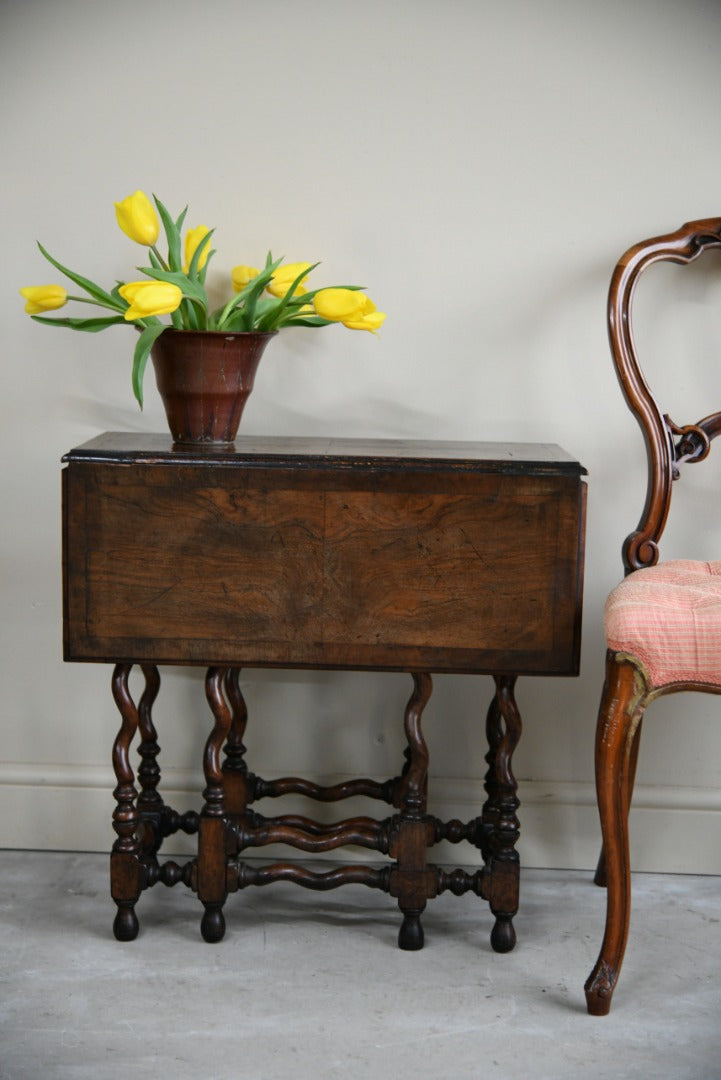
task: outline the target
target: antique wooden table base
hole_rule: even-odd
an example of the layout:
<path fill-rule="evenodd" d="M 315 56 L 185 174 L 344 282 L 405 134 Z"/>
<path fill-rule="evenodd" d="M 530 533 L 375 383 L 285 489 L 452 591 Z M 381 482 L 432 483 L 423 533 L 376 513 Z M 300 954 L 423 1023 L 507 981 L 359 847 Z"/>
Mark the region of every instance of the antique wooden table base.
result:
<path fill-rule="evenodd" d="M 354 882 L 391 893 L 403 914 L 398 943 L 403 950 L 423 947 L 421 916 L 428 899 L 448 890 L 458 896 L 470 890 L 488 902 L 495 918 L 491 946 L 501 953 L 514 947 L 519 875 L 517 793 L 511 759 L 522 729 L 513 689 L 518 674 L 572 675 L 578 673 L 586 489 L 580 464 L 553 445 L 243 438 L 232 449 L 172 447 L 169 437 L 108 434 L 68 453 L 63 474 L 65 659 L 114 663 L 113 695 L 123 721 L 112 751 L 116 777 L 111 892 L 118 909 L 113 930 L 119 940 L 132 940 L 139 932 L 135 906 L 143 890 L 157 883 L 190 886 L 204 906 L 200 931 L 207 942 L 220 941 L 225 931 L 223 908 L 229 892 L 283 880 L 321 891 Z M 398 776 L 382 782 L 361 778 L 329 788 L 294 776 L 267 781 L 247 770 L 243 740 L 248 715 L 239 684 L 240 666 L 409 671 L 414 685 L 405 713 L 406 759 Z M 432 690 L 431 672 L 487 673 L 496 681 L 488 713 L 485 797 L 479 816 L 466 823 L 435 818 L 426 812 L 429 757 L 420 722 Z M 201 811 L 179 814 L 163 802 L 152 708 L 160 687 L 158 664 L 206 666 L 206 696 L 214 722 L 204 749 L 205 788 Z M 395 812 L 382 819 L 355 817 L 326 826 L 301 815 L 262 816 L 250 808 L 256 800 L 294 793 L 327 803 L 361 795 L 389 804 Z M 257 867 L 243 860 L 242 853 L 278 842 L 314 855 L 353 844 L 390 857 L 385 865 L 346 865 L 318 873 L 292 861 Z M 479 850 L 482 864 L 475 873 L 428 864 L 428 849 L 440 841 L 468 841 Z M 163 839 L 179 831 L 197 835 L 197 856 L 182 866 L 158 858 Z M 129 672 L 139 663 L 146 683 L 137 705 L 129 690 Z M 136 781 L 129 750 L 138 733 L 140 760 Z"/>

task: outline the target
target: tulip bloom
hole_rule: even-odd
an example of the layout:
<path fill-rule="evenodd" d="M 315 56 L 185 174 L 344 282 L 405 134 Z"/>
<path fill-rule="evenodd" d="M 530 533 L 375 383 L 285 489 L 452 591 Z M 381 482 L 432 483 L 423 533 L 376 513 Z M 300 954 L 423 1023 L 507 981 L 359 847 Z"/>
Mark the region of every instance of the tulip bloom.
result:
<path fill-rule="evenodd" d="M 355 330 L 363 330 L 374 332 L 381 326 L 386 317 L 385 313 L 378 312 L 375 305 L 369 298 L 365 297 L 365 301 L 363 309 L 352 318 L 343 321 L 343 325 L 347 328 Z"/>
<path fill-rule="evenodd" d="M 256 268 L 244 265 L 234 267 L 231 273 L 231 278 L 234 292 L 239 293 L 248 283 L 259 275 L 260 271 Z"/>
<path fill-rule="evenodd" d="M 342 288 L 329 288 L 318 291 L 315 296 L 313 302 L 317 314 L 324 319 L 335 322 L 340 322 L 349 329 L 367 330 L 373 332 L 378 329 L 385 319 L 385 314 L 377 311 L 374 303 L 361 292 Z"/>
<path fill-rule="evenodd" d="M 285 264 L 279 267 L 273 274 L 267 288 L 273 296 L 281 298 L 285 296 L 293 282 L 302 272 L 310 269 L 311 263 L 302 262 L 302 263 Z M 301 284 L 296 287 L 294 295 L 298 295 L 308 292 L 304 285 Z"/>
<path fill-rule="evenodd" d="M 117 221 L 120 228 L 134 241 L 144 246 L 151 247 L 155 245 L 159 235 L 160 223 L 155 210 L 147 196 L 141 191 L 136 191 L 134 194 L 115 204 Z"/>
<path fill-rule="evenodd" d="M 130 305 L 124 314 L 125 320 L 130 321 L 171 313 L 179 307 L 183 297 L 181 289 L 175 284 L 151 280 L 127 283 L 119 289 L 119 293 Z"/>
<path fill-rule="evenodd" d="M 194 228 L 187 231 L 185 242 L 185 259 L 184 272 L 187 273 L 194 254 L 204 237 L 210 232 L 209 228 L 203 225 L 199 225 Z M 206 264 L 210 250 L 210 241 L 205 246 L 199 258 L 197 268 L 199 272 Z"/>
<path fill-rule="evenodd" d="M 51 310 L 57 309 L 65 305 L 67 301 L 67 292 L 61 285 L 45 285 L 47 286 L 25 287 L 20 289 L 20 293 L 27 301 L 25 308 L 26 313 L 32 315 Z"/>

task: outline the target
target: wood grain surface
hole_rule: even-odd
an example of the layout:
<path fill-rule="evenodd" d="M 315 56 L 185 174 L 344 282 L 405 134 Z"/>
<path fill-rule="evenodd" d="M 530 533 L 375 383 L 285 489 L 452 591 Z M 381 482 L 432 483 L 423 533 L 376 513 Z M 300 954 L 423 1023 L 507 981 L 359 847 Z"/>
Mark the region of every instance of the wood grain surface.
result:
<path fill-rule="evenodd" d="M 368 443 L 362 456 L 309 454 L 300 466 L 283 439 L 271 454 L 267 446 L 261 455 L 218 455 L 211 461 L 170 454 L 134 460 L 124 446 L 101 453 L 72 452 L 64 473 L 65 595 L 66 658 L 74 660 L 151 660 L 155 662 L 377 668 L 409 670 L 574 673 L 578 660 L 585 485 L 578 465 L 560 450 L 557 473 L 549 460 L 509 458 L 499 443 L 496 455 L 451 459 L 433 456 L 436 443 L 425 444 L 424 452 L 370 455 Z"/>

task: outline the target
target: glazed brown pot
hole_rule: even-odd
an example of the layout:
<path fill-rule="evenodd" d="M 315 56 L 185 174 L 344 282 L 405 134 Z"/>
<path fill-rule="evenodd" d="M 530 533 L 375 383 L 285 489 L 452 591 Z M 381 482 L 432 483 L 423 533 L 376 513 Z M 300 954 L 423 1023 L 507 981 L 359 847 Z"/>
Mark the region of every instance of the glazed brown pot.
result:
<path fill-rule="evenodd" d="M 158 389 L 162 399 L 171 433 L 176 443 L 201 443 L 230 444 L 235 439 L 245 404 L 253 388 L 255 374 L 264 349 L 275 333 L 247 332 L 230 333 L 214 331 L 181 331 L 169 328 L 156 339 L 151 351 Z"/>

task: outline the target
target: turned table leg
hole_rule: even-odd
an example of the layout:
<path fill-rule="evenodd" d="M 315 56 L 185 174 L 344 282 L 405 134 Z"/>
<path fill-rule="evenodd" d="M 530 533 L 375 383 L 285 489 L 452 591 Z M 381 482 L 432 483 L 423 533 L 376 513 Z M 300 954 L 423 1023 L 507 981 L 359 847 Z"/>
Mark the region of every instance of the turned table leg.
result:
<path fill-rule="evenodd" d="M 429 755 L 421 728 L 421 716 L 433 690 L 431 676 L 426 673 L 413 673 L 414 689 L 405 711 L 404 725 L 408 745 L 407 762 L 403 777 L 402 805 L 391 850 L 397 862 L 390 879 L 390 893 L 397 897 L 399 907 L 404 916 L 398 939 L 400 949 L 411 951 L 421 949 L 424 943 L 424 935 L 420 918 L 425 908 L 427 899 L 435 895 L 435 873 L 429 870 L 427 863 L 428 832 L 425 817 L 426 792 Z"/>
<path fill-rule="evenodd" d="M 121 727 L 113 746 L 112 761 L 117 783 L 114 793 L 116 805 L 113 815 L 113 826 L 116 836 L 111 855 L 111 895 L 118 908 L 113 927 L 115 938 L 121 941 L 132 941 L 138 935 L 139 925 L 135 910 L 135 905 L 144 886 L 144 869 L 140 860 L 141 849 L 138 834 L 140 815 L 136 804 L 137 792 L 133 770 L 130 763 L 129 750 L 139 725 L 138 711 L 130 693 L 128 683 L 132 664 L 120 664 L 115 667 L 112 679 L 112 693 L 122 719 Z"/>
<path fill-rule="evenodd" d="M 203 795 L 205 802 L 200 816 L 198 842 L 197 891 L 205 910 L 201 923 L 201 934 L 207 942 L 214 943 L 222 940 L 225 932 L 225 921 L 222 909 L 227 895 L 227 869 L 225 804 L 221 755 L 223 744 L 230 732 L 232 716 L 223 692 L 223 681 L 226 675 L 226 668 L 210 667 L 206 677 L 206 696 L 215 720 L 214 726 L 206 743 L 203 762 L 206 785 Z"/>
<path fill-rule="evenodd" d="M 237 825 L 242 824 L 249 804 L 253 801 L 255 778 L 249 774 L 245 758 L 246 747 L 243 742 L 248 717 L 246 704 L 239 684 L 240 668 L 231 668 L 226 671 L 224 682 L 225 694 L 231 710 L 231 724 L 224 750 L 225 759 L 222 766 L 225 811 L 229 819 Z M 237 837 L 231 833 L 228 837 L 228 851 L 238 855 L 239 847 Z"/>
<path fill-rule="evenodd" d="M 152 856 L 157 854 L 163 839 L 162 819 L 164 808 L 163 800 L 158 790 L 161 777 L 159 762 L 160 747 L 157 740 L 157 734 L 152 718 L 152 709 L 160 689 L 160 675 L 156 665 L 144 664 L 142 668 L 145 680 L 145 687 L 138 705 L 138 714 L 140 741 L 139 750 L 141 761 L 137 771 L 139 790 L 137 805 L 141 820 L 140 841 L 144 853 Z"/>
<path fill-rule="evenodd" d="M 498 787 L 496 767 L 498 752 L 503 736 L 503 723 L 497 694 L 494 694 L 488 709 L 486 719 L 486 735 L 488 747 L 485 760 L 488 767 L 484 779 L 486 798 L 479 821 L 478 842 L 484 862 L 488 860 L 490 853 L 490 846 L 498 818 L 500 793 Z"/>
<path fill-rule="evenodd" d="M 519 859 L 515 846 L 521 833 L 516 812 L 520 804 L 517 795 L 517 786 L 512 769 L 512 756 L 521 734 L 521 720 L 514 696 L 515 676 L 499 675 L 495 677 L 496 693 L 488 713 L 487 730 L 489 738 L 488 771 L 486 779 L 487 800 L 482 813 L 482 830 L 484 853 L 490 867 L 489 903 L 496 920 L 491 935 L 491 945 L 494 951 L 502 953 L 513 950 L 516 942 L 516 935 L 512 920 L 518 910 L 519 896 Z"/>

